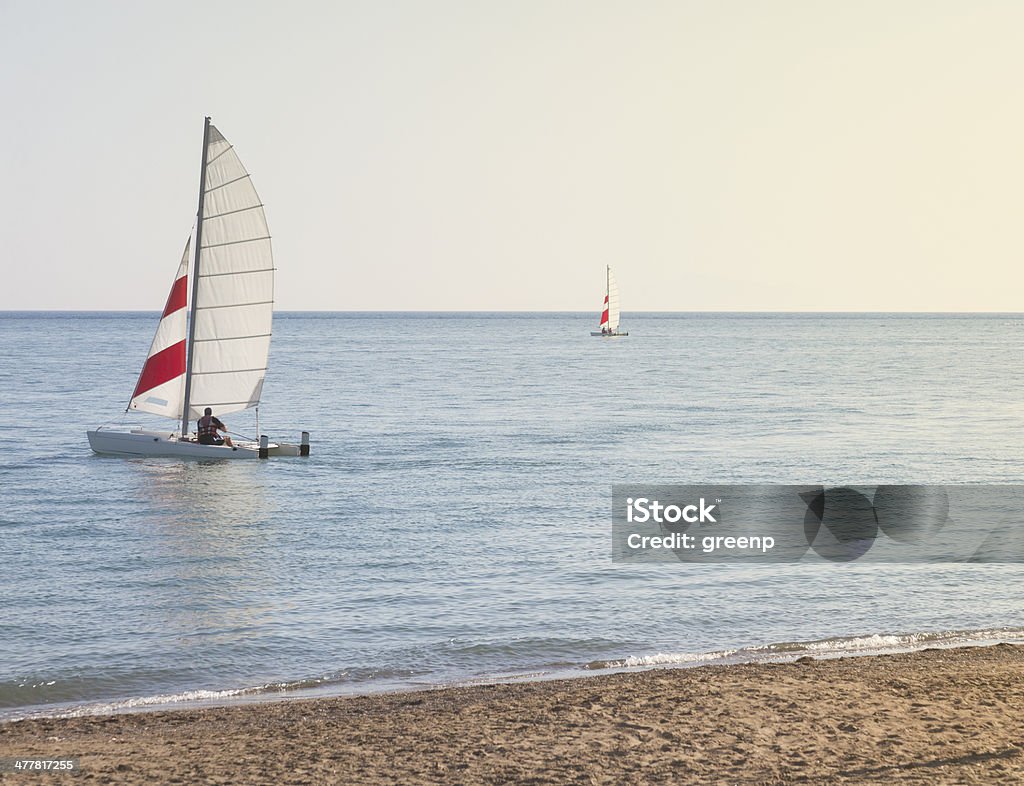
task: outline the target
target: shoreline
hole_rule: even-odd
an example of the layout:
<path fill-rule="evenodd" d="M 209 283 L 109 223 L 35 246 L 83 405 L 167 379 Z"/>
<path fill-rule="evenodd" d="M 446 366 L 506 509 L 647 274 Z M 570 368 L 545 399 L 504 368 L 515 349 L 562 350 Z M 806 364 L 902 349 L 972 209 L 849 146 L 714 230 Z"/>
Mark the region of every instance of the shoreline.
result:
<path fill-rule="evenodd" d="M 399 694 L 467 687 L 594 678 L 602 675 L 639 673 L 654 669 L 688 669 L 712 666 L 791 663 L 805 656 L 819 659 L 852 658 L 911 653 L 930 648 L 949 649 L 992 646 L 998 644 L 1024 645 L 1024 628 L 1001 628 L 850 635 L 822 639 L 780 642 L 697 652 L 658 653 L 592 661 L 585 663 L 456 677 L 449 680 L 384 679 L 367 682 L 324 682 L 310 686 L 309 680 L 232 688 L 196 688 L 177 693 L 163 693 L 107 699 L 68 701 L 0 709 L 0 725 L 25 720 L 60 719 L 152 712 L 197 710 L 267 703 Z"/>
<path fill-rule="evenodd" d="M 293 698 L 211 707 L 11 721 L 0 724 L 0 756 L 79 756 L 85 782 L 225 782 L 470 783 L 543 782 L 618 783 L 689 782 L 774 783 L 806 782 L 1009 783 L 1024 780 L 1024 746 L 1019 731 L 1024 704 L 1024 647 L 1005 643 L 852 657 L 652 669 L 558 679 L 461 686 L 332 698 Z M 21 774 L 3 773 L 0 783 L 22 782 Z"/>
<path fill-rule="evenodd" d="M 365 683 L 331 682 L 310 685 L 308 680 L 233 688 L 196 688 L 177 693 L 165 693 L 109 699 L 58 702 L 0 710 L 0 725 L 27 720 L 83 718 L 125 714 L 212 709 L 280 702 L 404 694 L 456 688 L 594 678 L 598 676 L 640 673 L 654 669 L 690 669 L 708 666 L 726 666 L 791 663 L 806 655 L 816 659 L 856 658 L 911 653 L 930 648 L 951 649 L 992 646 L 998 644 L 1024 645 L 1024 628 L 1004 627 L 997 628 L 850 635 L 812 640 L 780 642 L 698 652 L 661 653 L 593 661 L 573 665 L 476 675 L 442 681 L 403 679 L 377 680 Z"/>

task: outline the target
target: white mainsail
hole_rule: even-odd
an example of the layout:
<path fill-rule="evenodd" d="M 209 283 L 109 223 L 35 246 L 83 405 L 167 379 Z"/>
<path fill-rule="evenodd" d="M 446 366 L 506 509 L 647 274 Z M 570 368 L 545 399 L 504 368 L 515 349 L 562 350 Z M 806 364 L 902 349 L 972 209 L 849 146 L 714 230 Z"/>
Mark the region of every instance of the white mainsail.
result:
<path fill-rule="evenodd" d="M 187 419 L 193 420 L 201 416 L 205 407 L 210 407 L 219 415 L 245 409 L 259 404 L 269 353 L 273 306 L 273 262 L 270 235 L 263 208 L 248 174 L 233 148 L 211 123 L 207 142 L 204 198 L 200 219 L 201 239 L 196 279 L 193 283 L 194 338 L 189 362 L 191 378 Z"/>

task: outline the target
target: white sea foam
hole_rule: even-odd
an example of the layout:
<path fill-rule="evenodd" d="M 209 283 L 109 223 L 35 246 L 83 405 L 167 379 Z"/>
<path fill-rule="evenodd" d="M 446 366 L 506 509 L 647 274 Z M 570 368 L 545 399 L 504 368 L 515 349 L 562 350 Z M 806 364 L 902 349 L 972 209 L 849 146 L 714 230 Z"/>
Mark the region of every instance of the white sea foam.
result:
<path fill-rule="evenodd" d="M 47 717 L 68 718 L 106 715 L 165 706 L 171 706 L 192 703 L 217 702 L 259 692 L 259 687 L 249 689 L 217 690 L 195 690 L 179 693 L 127 698 L 109 702 L 100 702 L 50 707 L 22 714 L 18 713 L 11 714 L 5 720 L 15 720 Z"/>
<path fill-rule="evenodd" d="M 820 657 L 837 657 L 902 652 L 934 647 L 976 646 L 1000 643 L 1024 643 L 1024 630 L 1007 628 L 990 630 L 931 632 L 904 634 L 875 634 L 810 641 L 775 643 L 742 648 L 699 652 L 661 652 L 650 654 L 628 656 L 620 660 L 605 661 L 591 664 L 587 668 L 622 669 L 667 666 L 692 666 L 719 662 L 736 663 L 794 660 L 805 655 Z"/>
<path fill-rule="evenodd" d="M 99 716 L 166 707 L 170 708 L 202 704 L 222 704 L 244 697 L 258 697 L 273 693 L 283 693 L 308 687 L 308 681 L 293 684 L 275 683 L 245 688 L 218 690 L 200 689 L 166 694 L 132 697 L 112 701 L 54 705 L 24 713 L 14 712 L 0 716 L 0 720 L 16 720 L 47 717 L 64 718 Z"/>
<path fill-rule="evenodd" d="M 679 665 L 711 662 L 728 658 L 735 654 L 738 650 L 722 650 L 703 653 L 658 653 L 641 656 L 630 656 L 621 661 L 612 663 L 609 667 L 624 667 L 628 668 L 669 665 Z"/>

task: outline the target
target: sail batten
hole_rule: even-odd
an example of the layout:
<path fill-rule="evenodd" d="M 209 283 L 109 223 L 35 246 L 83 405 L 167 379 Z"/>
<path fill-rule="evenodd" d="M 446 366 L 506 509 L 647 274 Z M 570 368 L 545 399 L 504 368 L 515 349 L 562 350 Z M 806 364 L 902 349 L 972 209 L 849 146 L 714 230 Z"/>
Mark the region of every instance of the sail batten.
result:
<path fill-rule="evenodd" d="M 261 301 L 245 303 L 240 303 L 216 305 L 197 306 L 198 310 L 211 310 L 229 308 L 238 308 L 250 306 L 269 305 L 273 303 L 272 299 L 267 301 Z"/>
<path fill-rule="evenodd" d="M 233 210 L 218 214 L 204 216 L 204 220 L 208 221 L 239 213 L 253 210 L 264 207 L 263 203 Z"/>
<path fill-rule="evenodd" d="M 206 405 L 216 409 L 218 408 L 224 411 L 239 411 L 248 407 L 238 405 L 248 404 L 247 400 L 237 402 L 213 402 Z M 231 410 L 223 410 L 223 408 L 228 406 L 235 407 Z"/>
<path fill-rule="evenodd" d="M 247 179 L 251 176 L 249 174 L 245 174 L 234 179 L 211 188 L 206 189 L 205 194 L 208 195 L 217 190 Z"/>
<path fill-rule="evenodd" d="M 272 333 L 268 333 L 264 334 L 257 334 L 207 339 L 195 339 L 196 342 L 211 341 L 229 341 L 246 339 L 270 337 Z"/>
<path fill-rule="evenodd" d="M 222 242 L 222 243 L 207 244 L 202 246 L 203 249 L 215 248 L 224 246 L 255 242 L 262 240 L 270 240 L 271 236 L 267 235 L 267 236 L 251 238 L 240 240 Z M 242 211 L 234 211 L 237 212 L 244 212 Z"/>
<path fill-rule="evenodd" d="M 214 374 L 250 372 L 265 371 L 265 368 L 260 368 L 256 369 L 238 369 L 236 370 L 232 369 L 215 371 L 201 372 L 193 372 L 193 376 L 204 375 L 210 375 Z"/>
<path fill-rule="evenodd" d="M 237 273 L 232 273 L 230 272 L 226 273 L 222 272 L 218 273 L 206 273 L 199 276 L 201 278 L 207 278 L 225 275 L 240 275 L 244 274 L 268 272 L 275 270 L 272 268 L 264 268 L 253 270 L 240 271 Z"/>
<path fill-rule="evenodd" d="M 233 145 L 229 145 L 226 149 L 222 151 L 208 161 L 208 164 L 212 163 L 228 152 L 233 149 Z"/>

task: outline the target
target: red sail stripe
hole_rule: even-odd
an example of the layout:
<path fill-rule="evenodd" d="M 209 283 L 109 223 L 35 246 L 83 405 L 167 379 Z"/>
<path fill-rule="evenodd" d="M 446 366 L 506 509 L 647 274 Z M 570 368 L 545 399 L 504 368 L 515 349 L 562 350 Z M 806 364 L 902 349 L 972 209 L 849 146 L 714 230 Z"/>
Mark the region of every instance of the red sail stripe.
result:
<path fill-rule="evenodd" d="M 186 347 L 185 339 L 154 354 L 147 359 L 132 397 L 134 398 L 185 373 Z M 178 281 L 185 281 L 184 277 Z"/>
<path fill-rule="evenodd" d="M 606 296 L 604 300 L 604 309 L 601 318 L 600 324 L 604 324 L 609 322 L 609 316 L 608 297 Z"/>
<path fill-rule="evenodd" d="M 163 318 L 178 310 L 186 307 L 187 303 L 187 275 L 184 275 L 175 281 L 169 294 L 162 316 Z"/>

